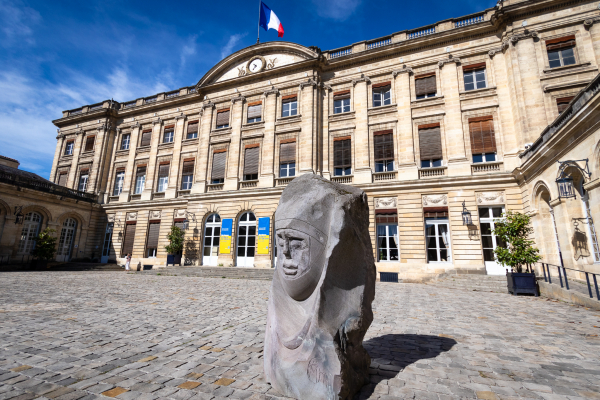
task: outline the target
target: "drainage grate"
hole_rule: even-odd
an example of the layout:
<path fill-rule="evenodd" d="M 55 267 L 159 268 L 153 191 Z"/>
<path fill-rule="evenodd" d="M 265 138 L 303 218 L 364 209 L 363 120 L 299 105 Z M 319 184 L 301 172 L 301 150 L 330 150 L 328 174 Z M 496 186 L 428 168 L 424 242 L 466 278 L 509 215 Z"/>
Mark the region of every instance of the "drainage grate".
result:
<path fill-rule="evenodd" d="M 393 282 L 398 283 L 398 273 L 384 272 L 380 272 L 380 282 Z"/>

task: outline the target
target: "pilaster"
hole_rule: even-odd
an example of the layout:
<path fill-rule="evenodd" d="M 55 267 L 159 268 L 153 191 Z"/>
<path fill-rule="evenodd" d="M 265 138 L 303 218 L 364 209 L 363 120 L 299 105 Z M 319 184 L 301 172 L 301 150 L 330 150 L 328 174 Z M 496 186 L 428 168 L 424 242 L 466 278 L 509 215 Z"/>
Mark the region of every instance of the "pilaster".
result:
<path fill-rule="evenodd" d="M 323 91 L 319 94 L 323 100 L 321 105 L 322 111 L 321 110 L 323 128 L 322 126 L 322 134 L 320 150 L 322 155 L 322 176 L 326 179 L 331 179 L 330 164 L 329 158 L 331 153 L 330 148 L 329 121 L 329 115 L 331 114 L 330 105 L 330 97 L 332 94 L 332 88 L 328 85 L 323 85 Z"/>
<path fill-rule="evenodd" d="M 276 109 L 278 93 L 268 94 L 266 92 L 263 98 L 264 104 L 264 135 L 261 152 L 261 159 L 262 163 L 259 178 L 259 187 L 273 187 L 275 175 L 274 176 L 275 162 L 274 158 L 275 150 L 275 122 L 277 118 L 277 111 Z"/>
<path fill-rule="evenodd" d="M 97 193 L 98 180 L 100 175 L 100 167 L 107 148 L 107 142 L 109 138 L 109 134 L 111 127 L 108 122 L 97 129 L 97 132 L 95 140 L 94 152 L 92 168 L 89 170 L 88 187 L 87 192 Z"/>
<path fill-rule="evenodd" d="M 155 186 L 154 182 L 157 160 L 158 146 L 161 137 L 162 121 L 160 118 L 153 122 L 151 145 L 146 175 L 145 186 L 141 196 L 141 200 L 151 200 Z M 131 186 L 129 181 L 129 183 L 128 190 Z M 172 168 L 171 164 L 168 168 Z"/>
<path fill-rule="evenodd" d="M 369 153 L 371 148 L 369 139 L 368 118 L 368 94 L 367 83 L 370 83 L 370 79 L 364 75 L 360 78 L 352 81 L 354 88 L 354 97 L 353 101 L 355 114 L 355 127 L 353 149 L 354 178 L 353 183 L 357 184 L 364 183 L 372 183 L 372 172 Z"/>
<path fill-rule="evenodd" d="M 186 116 L 182 113 L 181 115 L 176 117 L 174 137 L 174 144 L 171 163 L 170 167 L 168 187 L 164 198 L 176 198 L 179 182 L 178 182 L 182 142 L 183 132 Z"/>
<path fill-rule="evenodd" d="M 407 180 L 418 179 L 418 168 L 415 158 L 415 150 L 412 119 L 410 83 L 410 76 L 414 71 L 404 65 L 403 69 L 391 72 L 394 78 L 395 98 L 397 105 L 398 120 L 396 132 L 397 149 L 396 156 L 396 162 L 399 180 Z"/>
<path fill-rule="evenodd" d="M 299 172 L 297 175 L 308 173 L 314 174 L 316 169 L 315 154 L 316 156 L 316 132 L 315 109 L 315 94 L 317 83 L 314 79 L 309 79 L 308 82 L 300 83 L 299 90 L 301 96 L 300 101 L 300 113 L 302 117 L 301 130 L 299 137 L 297 168 Z"/>
<path fill-rule="evenodd" d="M 138 144 L 138 138 L 141 128 L 140 124 L 136 122 L 132 127 L 128 157 L 122 191 L 119 197 L 119 202 L 125 202 L 129 201 L 129 196 L 131 188 L 134 164 L 136 152 L 136 148 Z M 113 162 L 111 174 L 115 175 L 114 168 L 114 156 L 113 158 Z M 117 144 L 115 142 L 115 154 Z M 112 181 L 114 185 L 114 178 Z M 109 188 L 110 193 L 111 188 Z"/>
<path fill-rule="evenodd" d="M 241 128 L 243 123 L 242 119 L 243 111 L 243 106 L 245 101 L 245 97 L 239 96 L 231 100 L 231 114 L 232 127 L 231 136 L 231 140 L 227 156 L 228 158 L 224 188 L 224 190 L 238 190 L 239 175 L 239 163 L 241 159 L 240 155 L 241 137 Z"/>
<path fill-rule="evenodd" d="M 52 167 L 50 175 L 48 178 L 50 181 L 54 182 L 55 180 L 56 173 L 58 162 L 62 153 L 60 153 L 64 151 L 65 136 L 60 134 L 60 130 L 58 129 L 57 128 L 58 134 L 56 138 L 57 140 L 57 146 L 55 150 L 55 155 L 54 155 Z"/>
<path fill-rule="evenodd" d="M 214 104 L 210 101 L 203 104 L 200 113 L 200 128 L 198 146 L 198 161 L 195 167 L 195 175 L 194 182 L 191 193 L 196 194 L 206 192 L 207 176 L 208 160 L 210 148 L 210 138 L 212 119 Z"/>
<path fill-rule="evenodd" d="M 66 187 L 73 188 L 75 179 L 77 173 L 79 157 L 83 143 L 83 139 L 85 135 L 83 129 L 77 133 L 76 138 L 74 145 L 72 162 L 70 168 Z"/>

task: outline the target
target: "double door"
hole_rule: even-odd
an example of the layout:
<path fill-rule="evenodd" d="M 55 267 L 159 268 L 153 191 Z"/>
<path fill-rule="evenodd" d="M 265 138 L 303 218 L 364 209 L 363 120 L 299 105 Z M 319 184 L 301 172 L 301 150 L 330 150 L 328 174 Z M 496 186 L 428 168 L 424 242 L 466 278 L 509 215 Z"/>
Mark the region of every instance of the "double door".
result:
<path fill-rule="evenodd" d="M 449 222 L 447 217 L 443 218 L 425 218 L 426 234 L 427 256 L 428 263 L 435 263 L 439 262 L 448 263 L 452 262 L 452 258 L 449 228 Z"/>
<path fill-rule="evenodd" d="M 501 219 L 504 212 L 504 207 L 479 207 L 479 216 L 481 232 L 483 254 L 486 271 L 488 275 L 506 275 L 506 268 L 497 262 L 494 251 L 498 247 L 505 247 L 505 243 L 498 237 L 492 234 L 495 227 L 496 222 Z"/>
<path fill-rule="evenodd" d="M 257 223 L 255 215 L 251 212 L 247 212 L 241 216 L 238 227 L 237 246 L 237 261 L 236 265 L 239 267 L 254 267 L 254 262 L 255 249 L 256 243 Z"/>
<path fill-rule="evenodd" d="M 221 219 L 218 215 L 214 214 L 207 219 L 207 222 L 205 228 L 204 237 L 203 252 L 202 265 L 209 266 L 217 266 L 218 262 L 221 228 Z"/>

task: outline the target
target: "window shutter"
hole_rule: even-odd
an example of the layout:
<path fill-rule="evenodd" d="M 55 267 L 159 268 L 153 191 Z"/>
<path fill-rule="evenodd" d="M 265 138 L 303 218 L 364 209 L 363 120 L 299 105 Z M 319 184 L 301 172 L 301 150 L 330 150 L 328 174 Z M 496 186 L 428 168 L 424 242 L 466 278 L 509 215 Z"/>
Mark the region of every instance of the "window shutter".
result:
<path fill-rule="evenodd" d="M 280 152 L 279 154 L 280 158 L 280 162 L 281 164 L 286 163 L 291 163 L 296 161 L 296 145 L 295 141 L 293 142 L 281 143 L 280 146 Z"/>
<path fill-rule="evenodd" d="M 378 134 L 377 131 L 374 135 L 374 155 L 375 161 L 391 160 L 394 158 L 393 145 L 393 137 L 392 133 Z"/>
<path fill-rule="evenodd" d="M 184 161 L 182 169 L 182 175 L 193 175 L 194 169 L 194 161 Z"/>
<path fill-rule="evenodd" d="M 68 177 L 67 173 L 61 173 L 59 176 L 58 185 L 62 186 L 66 186 Z"/>
<path fill-rule="evenodd" d="M 214 153 L 213 156 L 213 161 L 212 168 L 211 179 L 225 179 L 225 168 L 226 164 L 227 152 L 223 151 L 224 152 Z"/>
<path fill-rule="evenodd" d="M 338 140 L 334 141 L 334 167 L 339 167 L 343 168 L 347 167 L 351 167 L 351 139 L 345 139 L 343 140 Z"/>
<path fill-rule="evenodd" d="M 230 112 L 228 108 L 227 110 L 219 111 L 217 114 L 217 120 L 216 124 L 217 126 L 224 125 L 228 125 L 229 123 L 229 118 Z"/>
<path fill-rule="evenodd" d="M 147 248 L 156 248 L 158 247 L 159 235 L 160 223 L 151 223 L 150 222 L 148 231 Z"/>
<path fill-rule="evenodd" d="M 441 140 L 440 129 L 439 125 L 434 127 L 419 128 L 419 134 L 420 156 L 421 160 L 443 159 Z"/>
<path fill-rule="evenodd" d="M 169 172 L 169 168 L 170 164 L 161 164 L 163 165 L 159 165 L 159 168 L 158 177 L 164 177 L 168 176 Z"/>
<path fill-rule="evenodd" d="M 436 84 L 436 78 L 435 74 L 432 75 L 426 76 L 419 78 L 415 78 L 415 88 L 416 96 L 426 95 L 432 93 L 437 93 Z"/>
<path fill-rule="evenodd" d="M 258 102 L 261 104 L 248 105 L 248 119 L 255 118 L 259 118 L 261 117 L 262 109 L 262 102 Z"/>
<path fill-rule="evenodd" d="M 287 95 L 282 97 L 282 102 L 285 103 L 295 101 L 297 100 L 297 95 L 295 94 L 291 95 Z"/>
<path fill-rule="evenodd" d="M 244 167 L 244 175 L 253 174 L 258 174 L 259 156 L 260 150 L 260 146 L 245 148 Z"/>
<path fill-rule="evenodd" d="M 187 133 L 189 134 L 193 134 L 198 132 L 198 121 L 190 121 L 189 123 L 188 121 Z"/>
<path fill-rule="evenodd" d="M 557 101 L 558 110 L 559 114 L 563 112 L 563 111 L 567 109 L 569 104 L 574 97 L 575 96 L 571 96 L 569 97 L 559 98 L 555 101 Z"/>
<path fill-rule="evenodd" d="M 349 99 L 350 97 L 350 90 L 345 90 L 343 91 L 339 91 L 334 93 L 333 95 L 335 100 Z"/>
<path fill-rule="evenodd" d="M 480 63 L 468 65 L 462 67 L 463 71 L 463 72 L 467 72 L 476 70 L 485 69 L 486 67 L 486 63 L 484 62 L 482 62 Z"/>
<path fill-rule="evenodd" d="M 183 231 L 184 231 L 184 222 L 182 221 L 178 221 L 174 223 L 174 227 L 175 226 L 179 228 Z"/>
<path fill-rule="evenodd" d="M 146 174 L 146 168 L 144 165 L 143 167 L 139 167 L 137 168 L 136 177 L 145 176 Z"/>
<path fill-rule="evenodd" d="M 569 36 L 546 41 L 546 44 L 547 50 L 554 50 L 571 47 L 575 46 L 575 37 L 576 36 L 573 35 Z"/>
<path fill-rule="evenodd" d="M 375 84 L 372 85 L 372 89 L 381 89 L 383 90 L 391 88 L 391 81 L 386 81 L 388 82 L 383 82 Z"/>
<path fill-rule="evenodd" d="M 128 224 L 126 225 L 124 241 L 122 251 L 122 257 L 126 257 L 127 254 L 132 254 L 133 252 L 133 248 L 134 240 L 135 236 L 136 224 Z"/>
<path fill-rule="evenodd" d="M 94 142 L 95 138 L 94 136 L 90 136 L 86 138 L 85 152 L 86 151 L 92 151 L 94 147 Z"/>
<path fill-rule="evenodd" d="M 149 130 L 144 130 L 142 133 L 142 137 L 140 146 L 149 146 L 151 143 L 152 131 L 151 129 Z"/>
<path fill-rule="evenodd" d="M 469 120 L 469 125 L 471 142 L 472 154 L 476 154 L 496 152 L 495 135 L 493 125 L 493 120 L 489 117 L 485 117 L 481 118 L 474 118 Z"/>

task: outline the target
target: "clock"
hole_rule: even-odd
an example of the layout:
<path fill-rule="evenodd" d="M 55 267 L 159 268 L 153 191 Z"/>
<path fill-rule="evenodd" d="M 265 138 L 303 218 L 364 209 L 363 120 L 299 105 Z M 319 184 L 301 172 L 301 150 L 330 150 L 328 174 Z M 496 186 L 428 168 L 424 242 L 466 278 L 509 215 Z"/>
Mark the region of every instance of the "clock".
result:
<path fill-rule="evenodd" d="M 256 56 L 252 58 L 251 58 L 247 64 L 246 70 L 247 68 L 248 73 L 256 73 L 260 72 L 264 70 L 266 64 L 265 59 L 261 56 Z"/>

